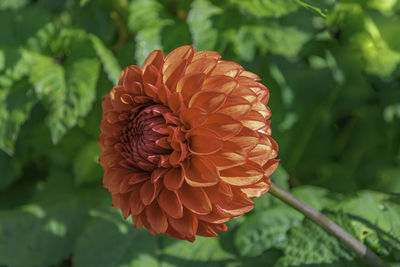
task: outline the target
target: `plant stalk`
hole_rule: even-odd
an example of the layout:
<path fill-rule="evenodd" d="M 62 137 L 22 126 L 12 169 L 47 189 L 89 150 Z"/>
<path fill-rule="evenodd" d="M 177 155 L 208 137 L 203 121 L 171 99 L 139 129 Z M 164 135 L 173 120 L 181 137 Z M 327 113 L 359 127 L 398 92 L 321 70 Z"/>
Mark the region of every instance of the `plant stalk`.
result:
<path fill-rule="evenodd" d="M 331 220 L 318 211 L 298 199 L 290 193 L 286 191 L 277 185 L 272 182 L 271 187 L 269 192 L 274 196 L 297 210 L 316 223 L 326 231 L 336 237 L 340 241 L 345 244 L 348 248 L 355 252 L 364 262 L 370 266 L 379 267 L 384 267 L 389 266 L 384 262 L 372 251 L 366 246 L 348 233 L 343 229 Z"/>

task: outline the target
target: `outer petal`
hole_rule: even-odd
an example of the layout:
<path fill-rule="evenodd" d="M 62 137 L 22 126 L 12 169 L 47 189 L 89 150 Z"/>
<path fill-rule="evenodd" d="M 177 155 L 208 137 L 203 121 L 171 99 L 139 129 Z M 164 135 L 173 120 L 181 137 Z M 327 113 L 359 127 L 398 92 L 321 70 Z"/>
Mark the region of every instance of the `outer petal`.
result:
<path fill-rule="evenodd" d="M 228 201 L 228 202 L 232 200 L 233 198 L 233 193 L 230 185 L 221 180 L 220 179 L 219 183 L 213 186 L 204 188 L 205 191 L 211 202 L 215 204 L 224 202 Z"/>
<path fill-rule="evenodd" d="M 179 189 L 178 193 L 183 205 L 189 210 L 199 215 L 205 215 L 211 212 L 212 211 L 212 207 L 209 199 L 207 195 L 202 188 L 194 187 L 185 184 Z"/>
<path fill-rule="evenodd" d="M 184 209 L 184 213 L 183 217 L 179 219 L 175 219 L 171 217 L 168 218 L 168 221 L 171 226 L 175 229 L 175 231 L 182 235 L 186 238 L 190 240 L 194 241 L 194 237 L 197 231 L 198 224 L 198 220 L 196 216 L 188 210 Z"/>
<path fill-rule="evenodd" d="M 270 188 L 271 183 L 269 178 L 268 177 L 264 177 L 263 179 L 256 183 L 248 187 L 241 187 L 240 189 L 248 198 L 252 199 L 256 197 L 259 197 L 268 191 Z"/>
<path fill-rule="evenodd" d="M 140 195 L 140 197 L 142 201 L 145 205 L 149 205 L 155 199 L 159 193 L 161 189 L 161 184 L 158 182 L 153 184 L 152 182 L 148 180 L 141 186 Z"/>
<path fill-rule="evenodd" d="M 124 69 L 121 74 L 119 79 L 119 83 L 117 84 L 124 86 L 129 91 L 133 91 L 133 88 L 132 88 L 135 82 L 142 83 L 142 72 L 140 68 L 136 66 L 132 65 Z"/>
<path fill-rule="evenodd" d="M 205 75 L 202 73 L 193 73 L 191 74 L 187 74 L 181 79 L 179 81 L 176 88 L 176 91 L 181 93 L 183 97 L 185 103 L 187 104 L 192 97 L 196 92 L 201 90 L 203 84 L 205 79 Z"/>
<path fill-rule="evenodd" d="M 149 65 L 152 65 L 158 69 L 156 70 L 161 70 L 162 67 L 164 62 L 163 53 L 163 51 L 159 50 L 154 50 L 154 51 L 150 53 L 150 54 L 146 59 L 143 64 L 141 69 L 142 69 L 143 73 Z"/>
<path fill-rule="evenodd" d="M 234 217 L 240 216 L 248 212 L 254 207 L 254 203 L 248 198 L 247 198 L 245 194 L 237 190 L 238 191 L 234 192 L 232 201 L 221 202 L 221 203 L 216 204 L 221 210 L 232 215 Z"/>
<path fill-rule="evenodd" d="M 200 52 L 196 52 L 193 58 L 193 61 L 195 61 L 199 59 L 206 58 L 211 58 L 217 60 L 219 60 L 221 57 L 219 53 L 214 51 L 198 51 Z"/>
<path fill-rule="evenodd" d="M 253 184 L 259 181 L 263 177 L 264 173 L 263 169 L 259 165 L 249 161 L 246 164 L 239 166 L 220 171 L 220 176 L 223 181 L 229 184 L 237 186 L 245 186 Z"/>
<path fill-rule="evenodd" d="M 145 206 L 141 200 L 140 197 L 140 186 L 136 186 L 134 190 L 131 192 L 129 200 L 130 208 L 132 216 L 134 216 L 138 215 L 144 210 Z"/>
<path fill-rule="evenodd" d="M 242 165 L 246 162 L 246 154 L 241 148 L 238 144 L 229 141 L 225 141 L 222 148 L 217 152 L 213 154 L 205 156 L 209 160 L 214 163 L 217 168 L 217 169 L 222 170 Z"/>
<path fill-rule="evenodd" d="M 165 58 L 165 62 L 164 64 L 163 71 L 165 74 L 165 70 L 175 63 L 175 62 L 183 59 L 188 61 L 190 63 L 194 55 L 195 48 L 191 46 L 185 45 L 187 46 L 182 46 L 177 48 L 169 53 Z"/>
<path fill-rule="evenodd" d="M 199 220 L 211 223 L 224 223 L 228 221 L 232 218 L 232 215 L 223 211 L 219 206 L 216 206 L 214 205 L 212 210 L 213 211 L 206 215 L 199 215 Z"/>
<path fill-rule="evenodd" d="M 218 60 L 214 58 L 210 58 L 204 57 L 206 58 L 201 58 L 194 61 L 188 66 L 186 70 L 186 74 L 199 73 L 201 73 L 207 75 L 216 67 Z"/>
<path fill-rule="evenodd" d="M 179 197 L 176 191 L 172 191 L 165 189 L 163 189 L 160 194 L 159 198 L 157 199 L 160 207 L 163 209 L 166 214 L 173 218 L 178 219 L 183 217 L 183 207 Z"/>
<path fill-rule="evenodd" d="M 166 68 L 164 72 L 163 79 L 164 84 L 168 87 L 171 92 L 175 92 L 176 90 L 176 86 L 179 80 L 184 73 L 184 71 L 187 65 L 187 60 L 183 59 L 178 59 L 174 62 L 173 62 Z"/>
<path fill-rule="evenodd" d="M 234 62 L 228 61 L 219 61 L 217 65 L 213 71 L 211 75 L 214 76 L 219 75 L 223 75 L 228 76 L 233 78 L 239 75 L 239 74 L 243 69 L 240 65 Z"/>
<path fill-rule="evenodd" d="M 167 218 L 164 213 L 160 208 L 157 203 L 158 202 L 153 202 L 148 206 L 146 207 L 145 212 L 146 217 L 148 222 L 153 230 L 158 233 L 163 233 L 167 230 L 168 226 Z"/>

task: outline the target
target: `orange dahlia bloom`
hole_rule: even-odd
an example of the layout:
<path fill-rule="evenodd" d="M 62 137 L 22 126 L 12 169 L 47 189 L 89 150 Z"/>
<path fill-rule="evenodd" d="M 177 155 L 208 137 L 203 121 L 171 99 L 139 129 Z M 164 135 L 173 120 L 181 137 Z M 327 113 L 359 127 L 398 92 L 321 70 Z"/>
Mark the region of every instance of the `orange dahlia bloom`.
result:
<path fill-rule="evenodd" d="M 224 223 L 251 210 L 255 204 L 250 200 L 260 196 L 270 189 L 269 175 L 277 168 L 277 145 L 271 137 L 270 122 L 270 110 L 266 105 L 269 98 L 268 89 L 258 82 L 261 78 L 233 62 L 220 60 L 218 52 L 206 51 L 195 52 L 192 46 L 181 46 L 164 57 L 161 50 L 152 51 L 141 68 L 132 65 L 122 71 L 118 84 L 102 99 L 103 118 L 100 124 L 101 132 L 99 142 L 101 149 L 100 163 L 105 169 L 103 184 L 112 195 L 112 206 L 120 208 L 125 219 L 130 215 L 136 227 L 145 226 L 152 234 L 165 233 L 171 237 L 194 241 L 196 236 L 217 236 L 217 232 L 228 230 Z"/>

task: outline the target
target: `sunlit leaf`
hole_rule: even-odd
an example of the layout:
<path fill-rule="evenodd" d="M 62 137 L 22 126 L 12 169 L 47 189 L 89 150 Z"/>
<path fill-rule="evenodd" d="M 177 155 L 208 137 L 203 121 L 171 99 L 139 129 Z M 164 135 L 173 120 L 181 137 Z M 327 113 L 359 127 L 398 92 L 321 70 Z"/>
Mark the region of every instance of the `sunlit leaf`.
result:
<path fill-rule="evenodd" d="M 213 5 L 210 1 L 206 0 L 195 0 L 192 4 L 191 10 L 188 16 L 187 21 L 189 25 L 193 40 L 193 44 L 197 49 L 202 50 L 213 50 L 215 47 L 218 35 L 217 30 L 213 26 L 211 19 L 211 17 L 217 15 L 223 11 L 218 7 Z"/>
<path fill-rule="evenodd" d="M 288 0 L 281 1 L 271 0 L 253 0 L 245 1 L 235 0 L 231 0 L 231 2 L 238 5 L 245 10 L 250 13 L 257 16 L 262 17 L 276 17 L 280 16 L 285 15 L 294 11 L 299 7 L 294 1 Z"/>

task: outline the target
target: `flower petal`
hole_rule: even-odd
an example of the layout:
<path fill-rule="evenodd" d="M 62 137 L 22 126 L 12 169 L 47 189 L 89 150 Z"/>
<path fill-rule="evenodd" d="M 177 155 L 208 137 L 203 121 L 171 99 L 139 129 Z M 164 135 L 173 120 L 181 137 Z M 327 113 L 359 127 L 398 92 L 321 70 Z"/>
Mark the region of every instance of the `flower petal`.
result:
<path fill-rule="evenodd" d="M 158 235 L 157 234 L 157 233 L 153 228 L 148 221 L 147 217 L 145 213 L 146 212 L 144 212 L 139 215 L 140 216 L 140 220 L 147 230 L 154 236 Z"/>
<path fill-rule="evenodd" d="M 196 128 L 191 130 L 186 134 L 186 138 L 189 143 L 189 150 L 194 154 L 201 155 L 205 155 L 212 154 L 216 152 L 221 149 L 223 145 L 223 141 L 212 131 L 207 129 L 201 128 Z"/>
<path fill-rule="evenodd" d="M 181 167 L 177 167 L 175 168 L 171 168 L 164 176 L 164 177 L 163 181 L 166 188 L 173 191 L 173 190 L 177 190 L 182 186 L 184 179 L 184 178 Z"/>
<path fill-rule="evenodd" d="M 136 82 L 141 83 L 143 82 L 142 77 L 142 72 L 140 68 L 134 65 L 132 65 L 127 67 L 121 72 L 121 73 L 118 84 L 124 86 L 129 91 L 133 90 L 133 84 Z"/>
<path fill-rule="evenodd" d="M 240 73 L 240 77 L 246 77 L 251 79 L 255 81 L 259 81 L 261 80 L 259 76 L 251 72 L 247 71 L 243 71 Z"/>
<path fill-rule="evenodd" d="M 129 200 L 130 208 L 132 216 L 134 216 L 138 215 L 144 210 L 145 206 L 141 200 L 140 197 L 140 187 L 138 186 L 136 186 L 132 192 L 131 192 Z"/>
<path fill-rule="evenodd" d="M 266 123 L 266 121 L 262 115 L 256 111 L 253 110 L 251 111 L 241 119 L 241 123 L 246 127 L 253 130 L 257 130 L 262 128 L 265 127 Z"/>
<path fill-rule="evenodd" d="M 200 215 L 205 215 L 211 212 L 212 211 L 212 207 L 209 199 L 207 195 L 202 188 L 194 187 L 192 187 L 184 183 L 182 187 L 178 190 L 178 194 L 181 200 L 183 205 L 188 209 L 194 213 Z"/>
<path fill-rule="evenodd" d="M 224 141 L 222 149 L 217 152 L 213 154 L 205 156 L 208 159 L 215 164 L 216 167 L 220 170 L 231 168 L 236 166 L 243 165 L 246 161 L 246 154 L 241 148 L 238 144 L 228 141 Z"/>
<path fill-rule="evenodd" d="M 186 238 L 194 240 L 196 232 L 197 232 L 198 222 L 197 216 L 185 209 L 184 208 L 183 217 L 179 219 L 175 219 L 171 217 L 168 217 L 168 221 L 171 226 L 175 229 L 175 231 L 182 235 Z"/>
<path fill-rule="evenodd" d="M 237 81 L 234 79 L 230 77 L 222 75 L 218 75 L 220 76 L 216 76 L 208 77 L 205 81 L 203 85 L 203 90 L 208 91 L 223 93 L 227 95 L 234 91 L 234 90 L 238 85 Z"/>
<path fill-rule="evenodd" d="M 185 103 L 188 103 L 189 101 L 196 92 L 201 90 L 203 84 L 205 79 L 205 75 L 202 73 L 194 73 L 192 74 L 186 75 L 182 78 L 179 81 L 176 88 L 176 91 L 181 93 Z"/>
<path fill-rule="evenodd" d="M 239 134 L 234 137 L 233 137 L 229 140 L 240 146 L 243 151 L 248 152 L 255 147 L 258 143 L 259 139 L 259 135 L 254 131 L 248 128 L 243 128 Z"/>
<path fill-rule="evenodd" d="M 250 89 L 239 84 L 232 93 L 232 95 L 238 96 L 243 98 L 247 100 L 249 102 L 253 104 L 254 103 L 257 101 L 257 95 Z"/>
<path fill-rule="evenodd" d="M 198 224 L 197 235 L 208 237 L 214 237 L 218 236 L 218 235 L 211 226 L 210 223 L 205 222 L 201 221 L 199 221 Z"/>
<path fill-rule="evenodd" d="M 224 114 L 215 113 L 208 116 L 208 120 L 206 122 L 202 127 L 212 131 L 222 138 L 222 140 L 226 140 L 231 138 L 239 133 L 243 127 L 243 125 L 238 121 L 229 116 Z"/>
<path fill-rule="evenodd" d="M 201 236 L 209 237 L 213 237 L 218 236 L 217 231 L 219 232 L 223 232 L 227 231 L 227 226 L 224 224 L 214 224 L 203 222 L 204 221 L 199 221 L 198 226 L 197 234 Z"/>
<path fill-rule="evenodd" d="M 245 99 L 241 97 L 233 95 L 229 95 L 226 100 L 226 101 L 222 107 L 217 111 L 219 113 L 226 114 L 230 116 L 235 119 L 239 119 L 243 117 L 245 115 L 249 113 L 252 108 L 252 106 L 250 102 L 249 102 Z"/>
<path fill-rule="evenodd" d="M 233 78 L 239 75 L 239 74 L 243 69 L 240 65 L 234 62 L 230 61 L 219 61 L 217 65 L 211 74 L 213 76 L 219 75 L 223 75 L 228 76 Z"/>
<path fill-rule="evenodd" d="M 143 81 L 144 83 L 148 83 L 153 85 L 157 85 L 161 81 L 161 77 L 159 72 L 157 68 L 155 66 L 151 65 L 147 67 L 147 68 L 144 72 L 143 77 Z"/>
<path fill-rule="evenodd" d="M 280 161 L 276 159 L 272 159 L 268 161 L 263 167 L 264 171 L 264 175 L 266 176 L 270 176 L 276 169 L 278 166 L 279 162 Z"/>
<path fill-rule="evenodd" d="M 173 65 L 178 61 L 183 60 L 181 59 L 186 60 L 190 63 L 194 55 L 195 48 L 191 46 L 185 45 L 187 46 L 182 46 L 175 49 L 168 54 L 165 58 L 163 70 L 164 74 L 166 70 L 166 69 Z"/>
<path fill-rule="evenodd" d="M 173 218 L 178 219 L 183 217 L 183 207 L 180 199 L 176 191 L 171 191 L 165 188 L 161 191 L 161 192 L 157 200 L 159 204 L 159 205 L 165 213 Z"/>
<path fill-rule="evenodd" d="M 214 185 L 218 182 L 219 178 L 219 174 L 217 169 L 213 163 L 206 158 L 196 155 L 192 155 L 191 159 L 184 162 L 184 176 L 186 181 L 190 186 L 197 187 L 205 187 Z"/>
<path fill-rule="evenodd" d="M 211 58 L 217 60 L 218 60 L 222 57 L 221 56 L 218 52 L 212 51 L 199 51 L 194 54 L 193 61 L 195 61 L 199 59 L 206 58 Z"/>
<path fill-rule="evenodd" d="M 218 60 L 214 58 L 200 58 L 200 59 L 193 61 L 189 64 L 186 70 L 186 74 L 199 73 L 201 73 L 207 75 L 216 67 Z"/>
<path fill-rule="evenodd" d="M 204 189 L 212 203 L 218 203 L 227 201 L 231 201 L 233 197 L 233 193 L 230 185 L 221 180 L 216 185 L 209 187 L 204 188 Z"/>
<path fill-rule="evenodd" d="M 166 69 L 163 76 L 163 82 L 168 88 L 171 92 L 175 92 L 176 90 L 176 86 L 179 80 L 184 73 L 184 71 L 187 65 L 187 60 L 181 59 L 179 60 L 178 60 L 172 64 L 167 68 Z"/>
<path fill-rule="evenodd" d="M 211 223 L 224 223 L 228 221 L 232 218 L 232 217 L 233 216 L 223 211 L 217 206 L 214 205 L 212 210 L 213 211 L 206 215 L 200 215 L 198 216 L 199 220 Z"/>
<path fill-rule="evenodd" d="M 233 198 L 231 201 L 227 201 L 216 204 L 221 210 L 232 215 L 234 217 L 240 216 L 248 212 L 254 207 L 254 203 L 248 198 L 247 198 L 245 194 L 238 190 L 233 194 Z"/>
<path fill-rule="evenodd" d="M 144 182 L 140 190 L 140 197 L 143 203 L 143 204 L 148 205 L 156 198 L 159 193 L 161 189 L 160 183 L 158 182 L 154 183 L 154 184 L 150 182 L 152 181 L 147 181 L 145 182 Z"/>
<path fill-rule="evenodd" d="M 181 121 L 187 129 L 190 129 L 198 127 L 202 125 L 207 121 L 208 117 L 207 113 L 203 110 L 199 108 L 190 108 L 181 112 L 180 117 Z"/>
<path fill-rule="evenodd" d="M 159 50 L 153 50 L 155 51 L 151 52 L 144 62 L 141 69 L 142 69 L 143 72 L 145 72 L 147 67 L 151 65 L 153 65 L 157 70 L 161 70 L 162 66 L 164 62 L 163 53 L 163 51 Z"/>
<path fill-rule="evenodd" d="M 130 195 L 131 193 L 120 194 L 120 206 L 122 213 L 122 214 L 125 220 L 130 214 L 130 202 L 129 204 Z"/>
<path fill-rule="evenodd" d="M 191 99 L 190 100 L 188 106 L 190 108 L 199 108 L 211 113 L 213 112 L 222 106 L 225 102 L 226 98 L 225 94 L 211 91 L 202 91 L 195 93 Z"/>
<path fill-rule="evenodd" d="M 148 222 L 153 230 L 158 233 L 163 233 L 167 230 L 168 226 L 168 223 L 167 218 L 164 213 L 160 208 L 158 204 L 155 201 L 145 208 L 145 214 Z"/>
<path fill-rule="evenodd" d="M 232 185 L 239 186 L 245 186 L 253 184 L 259 181 L 263 176 L 263 170 L 258 164 L 248 161 L 246 164 L 231 168 L 220 171 L 220 178 L 227 183 Z"/>
<path fill-rule="evenodd" d="M 263 179 L 256 183 L 248 187 L 241 187 L 240 189 L 248 198 L 252 199 L 258 197 L 259 197 L 267 192 L 270 188 L 271 183 L 269 178 L 268 177 L 264 177 Z"/>
<path fill-rule="evenodd" d="M 257 98 L 261 103 L 266 104 L 267 104 L 269 97 L 269 92 L 267 88 L 263 85 L 262 84 L 257 82 L 250 78 L 244 77 L 240 77 L 237 79 L 240 85 L 241 86 L 249 89 L 253 91 L 257 96 Z"/>

